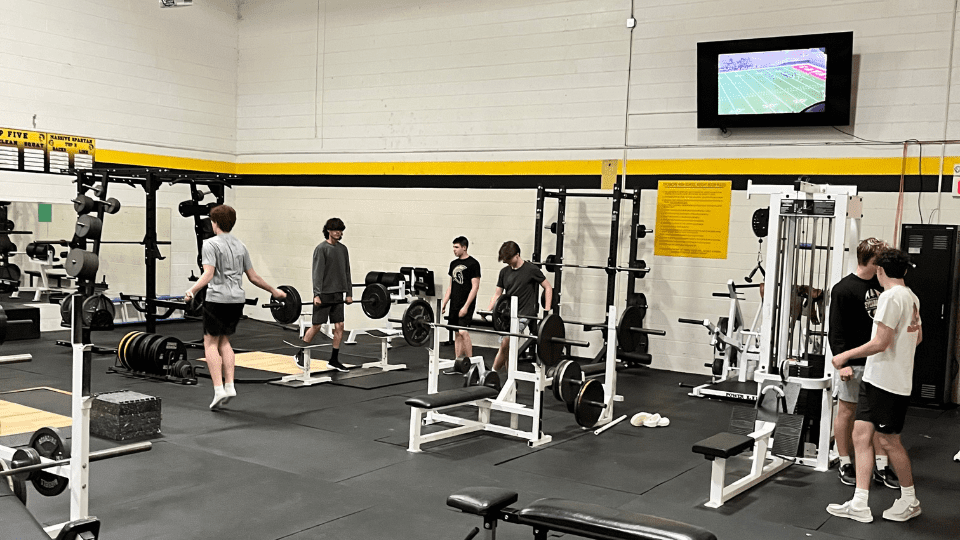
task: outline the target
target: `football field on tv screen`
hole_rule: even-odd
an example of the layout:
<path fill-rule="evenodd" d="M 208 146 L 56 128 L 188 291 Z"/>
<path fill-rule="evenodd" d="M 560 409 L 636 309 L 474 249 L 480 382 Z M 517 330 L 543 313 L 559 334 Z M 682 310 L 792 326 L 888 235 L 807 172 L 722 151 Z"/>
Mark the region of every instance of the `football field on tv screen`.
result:
<path fill-rule="evenodd" d="M 781 113 L 799 113 L 808 107 L 825 99 L 826 70 L 811 64 L 798 64 L 787 66 L 782 66 L 724 72 L 718 74 L 718 93 L 719 103 L 718 114 L 723 115 Z"/>

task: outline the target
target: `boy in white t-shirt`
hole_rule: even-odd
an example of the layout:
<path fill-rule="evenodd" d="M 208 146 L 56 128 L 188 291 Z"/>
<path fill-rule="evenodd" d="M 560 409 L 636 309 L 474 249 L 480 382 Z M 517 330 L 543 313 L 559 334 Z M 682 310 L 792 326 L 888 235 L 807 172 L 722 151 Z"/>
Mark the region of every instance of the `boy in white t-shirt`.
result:
<path fill-rule="evenodd" d="M 922 339 L 922 333 L 918 298 L 904 283 L 903 278 L 911 264 L 908 255 L 897 249 L 888 249 L 876 258 L 878 280 L 884 289 L 878 300 L 872 337 L 868 343 L 835 356 L 832 364 L 839 370 L 852 358 L 867 357 L 860 392 L 853 434 L 856 462 L 856 489 L 853 499 L 842 504 L 829 504 L 827 510 L 830 514 L 866 523 L 874 519 L 868 505 L 869 488 L 872 480 L 874 458 L 873 433 L 888 455 L 890 464 L 900 479 L 901 497 L 882 515 L 886 520 L 905 521 L 921 514 L 920 504 L 916 497 L 910 460 L 900 438 L 912 390 L 915 349 Z"/>

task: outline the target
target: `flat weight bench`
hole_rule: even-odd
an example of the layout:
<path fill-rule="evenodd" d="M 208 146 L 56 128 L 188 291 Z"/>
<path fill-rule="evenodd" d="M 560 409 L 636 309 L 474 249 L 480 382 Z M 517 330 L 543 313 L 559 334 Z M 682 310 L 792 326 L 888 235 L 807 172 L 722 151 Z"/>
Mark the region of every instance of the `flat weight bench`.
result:
<path fill-rule="evenodd" d="M 447 505 L 467 513 L 481 516 L 483 520 L 484 539 L 495 540 L 498 521 L 532 526 L 535 540 L 546 540 L 548 533 L 554 531 L 599 540 L 716 540 L 716 535 L 704 529 L 684 523 L 653 516 L 628 512 L 583 502 L 554 498 L 542 498 L 519 510 L 508 507 L 519 499 L 516 492 L 494 487 L 471 487 L 450 495 L 447 500 Z M 474 536 L 480 529 L 475 529 L 467 538 Z"/>
<path fill-rule="evenodd" d="M 462 434 L 483 430 L 489 421 L 489 408 L 480 407 L 480 419 L 476 421 L 464 420 L 465 425 L 458 426 L 426 435 L 422 434 L 424 416 L 427 411 L 440 410 L 447 408 L 473 403 L 478 403 L 482 400 L 496 398 L 501 390 L 490 386 L 469 386 L 413 397 L 406 400 L 405 404 L 411 406 L 411 419 L 408 452 L 421 452 L 421 444 Z"/>
<path fill-rule="evenodd" d="M 762 418 L 757 427 L 759 410 L 751 407 L 735 407 L 732 411 L 728 430 L 702 440 L 693 445 L 692 452 L 701 454 L 708 460 L 713 462 L 711 472 L 710 497 L 705 506 L 715 508 L 722 506 L 725 502 L 749 489 L 790 465 L 793 461 L 779 456 L 796 457 L 798 452 L 803 419 L 802 415 L 780 413 L 773 417 L 768 415 Z M 726 484 L 726 460 L 753 449 L 751 470 L 748 474 L 730 484 Z M 768 460 L 768 448 L 772 456 Z"/>

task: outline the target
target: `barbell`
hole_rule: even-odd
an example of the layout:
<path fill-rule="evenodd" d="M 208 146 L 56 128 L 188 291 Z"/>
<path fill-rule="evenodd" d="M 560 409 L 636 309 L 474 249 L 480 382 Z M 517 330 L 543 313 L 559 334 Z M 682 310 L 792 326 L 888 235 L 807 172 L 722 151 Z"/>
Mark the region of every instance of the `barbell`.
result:
<path fill-rule="evenodd" d="M 637 237 L 642 239 L 646 237 L 646 235 L 654 232 L 654 230 L 648 228 L 643 224 L 639 224 L 637 230 Z M 551 233 L 556 234 L 558 229 L 558 225 L 557 222 L 552 222 L 549 226 L 545 226 L 544 229 L 549 230 Z"/>
<path fill-rule="evenodd" d="M 75 211 L 79 214 L 87 214 L 95 210 L 98 203 L 103 205 L 103 208 L 106 213 L 113 214 L 117 213 L 121 207 L 120 201 L 112 197 L 105 200 L 97 199 L 81 194 L 70 202 L 73 202 Z"/>
<path fill-rule="evenodd" d="M 638 267 L 628 266 L 613 266 L 591 265 L 578 264 L 557 262 L 557 256 L 553 254 L 547 256 L 543 262 L 532 262 L 538 266 L 543 266 L 548 272 L 556 272 L 558 267 L 591 269 L 604 270 L 608 272 L 618 272 L 637 273 L 641 279 L 650 271 L 644 260 L 637 261 Z"/>
<path fill-rule="evenodd" d="M 280 299 L 272 297 L 270 302 L 261 306 L 270 309 L 272 315 L 277 322 L 283 324 L 292 324 L 300 317 L 302 306 L 313 305 L 313 302 L 303 302 L 301 296 L 294 286 L 282 285 L 277 288 L 286 293 L 287 297 Z M 365 286 L 359 301 L 353 302 L 362 304 L 364 313 L 371 319 L 380 319 L 388 315 L 391 304 L 390 296 L 386 286 L 379 283 L 372 283 Z M 323 302 L 322 305 L 333 305 L 346 304 L 344 300 L 329 302 Z"/>
<path fill-rule="evenodd" d="M 413 347 L 424 347 L 429 340 L 430 333 L 433 328 L 444 328 L 454 330 L 461 330 L 533 340 L 538 343 L 537 354 L 539 363 L 545 367 L 552 367 L 562 360 L 565 346 L 589 347 L 589 342 L 565 338 L 564 322 L 559 315 L 549 314 L 540 321 L 537 334 L 533 335 L 445 324 L 434 322 L 434 312 L 428 301 L 416 298 L 405 310 L 402 319 L 389 319 L 390 322 L 401 324 L 401 331 L 406 342 Z"/>

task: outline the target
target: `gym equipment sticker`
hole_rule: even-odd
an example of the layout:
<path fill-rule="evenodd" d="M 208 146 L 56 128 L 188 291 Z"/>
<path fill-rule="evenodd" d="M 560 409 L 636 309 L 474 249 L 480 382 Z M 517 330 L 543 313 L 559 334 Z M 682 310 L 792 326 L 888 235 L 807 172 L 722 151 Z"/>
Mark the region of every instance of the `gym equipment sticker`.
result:
<path fill-rule="evenodd" d="M 727 259 L 732 182 L 728 181 L 660 181 L 658 186 L 654 254 L 658 256 L 722 259 Z"/>

